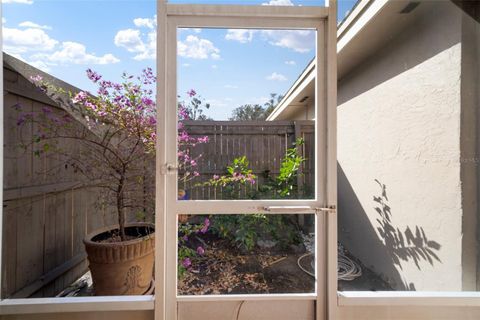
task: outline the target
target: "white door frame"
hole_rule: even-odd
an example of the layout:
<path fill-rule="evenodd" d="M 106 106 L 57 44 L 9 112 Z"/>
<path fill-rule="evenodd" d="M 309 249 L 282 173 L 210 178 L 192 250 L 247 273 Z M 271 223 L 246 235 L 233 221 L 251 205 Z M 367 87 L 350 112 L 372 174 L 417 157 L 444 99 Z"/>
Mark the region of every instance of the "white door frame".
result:
<path fill-rule="evenodd" d="M 231 5 L 187 5 L 169 4 L 164 0 L 157 0 L 157 84 L 158 116 L 156 218 L 156 275 L 155 320 L 177 319 L 177 304 L 189 301 L 233 301 L 261 300 L 265 301 L 290 300 L 316 300 L 316 320 L 333 319 L 337 305 L 336 232 L 336 71 L 336 2 L 330 2 L 330 7 L 239 6 Z M 317 30 L 316 69 L 316 113 L 315 134 L 316 141 L 315 156 L 315 198 L 311 200 L 209 200 L 177 201 L 177 173 L 167 168 L 177 168 L 177 27 L 197 27 L 275 29 L 313 29 Z M 205 296 L 177 296 L 177 214 L 246 214 L 249 213 L 314 213 L 316 217 L 316 294 L 239 295 Z"/>

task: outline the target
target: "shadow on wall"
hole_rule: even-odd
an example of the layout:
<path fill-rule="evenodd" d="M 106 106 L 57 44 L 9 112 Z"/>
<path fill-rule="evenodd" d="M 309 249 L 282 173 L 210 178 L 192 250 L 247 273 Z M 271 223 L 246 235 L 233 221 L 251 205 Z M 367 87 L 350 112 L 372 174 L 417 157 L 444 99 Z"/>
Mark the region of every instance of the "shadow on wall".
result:
<path fill-rule="evenodd" d="M 381 191 L 379 196 L 373 196 L 373 200 L 376 204 L 375 210 L 380 217 L 375 220 L 379 223 L 377 230 L 383 240 L 388 251 L 392 257 L 393 263 L 402 269 L 402 261 L 406 262 L 413 261 L 418 269 L 421 270 L 419 262 L 422 260 L 428 261 L 431 265 L 434 265 L 434 260 L 441 263 L 441 261 L 435 252 L 440 250 L 441 245 L 435 241 L 429 240 L 426 235 L 423 227 L 415 226 L 415 233 L 408 225 L 403 233 L 399 228 L 394 227 L 391 220 L 392 216 L 391 208 L 388 204 L 386 185 L 375 179 L 375 181 L 379 186 Z"/>
<path fill-rule="evenodd" d="M 403 264 L 413 262 L 420 271 L 422 261 L 427 261 L 432 265 L 436 262 L 442 263 L 437 254 L 441 247 L 439 243 L 428 239 L 422 227 L 418 226 L 413 227 L 407 226 L 403 233 L 392 224 L 392 210 L 388 203 L 388 198 L 385 185 L 375 179 L 380 188 L 379 195 L 374 195 L 373 199 L 375 214 L 370 213 L 370 219 L 361 204 L 339 163 L 338 170 L 339 236 L 339 241 L 356 257 L 365 265 L 380 276 L 395 290 L 416 290 L 414 283 L 405 282 L 398 270 L 403 270 Z M 377 223 L 376 227 L 373 218 Z"/>

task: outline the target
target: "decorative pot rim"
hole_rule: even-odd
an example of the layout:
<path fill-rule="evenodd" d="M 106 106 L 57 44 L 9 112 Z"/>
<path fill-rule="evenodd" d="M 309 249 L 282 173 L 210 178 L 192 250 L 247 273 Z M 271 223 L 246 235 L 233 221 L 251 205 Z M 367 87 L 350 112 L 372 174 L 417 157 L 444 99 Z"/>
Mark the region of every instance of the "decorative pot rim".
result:
<path fill-rule="evenodd" d="M 110 226 L 101 228 L 94 231 L 90 233 L 85 236 L 83 241 L 85 245 L 94 246 L 112 247 L 132 245 L 146 240 L 155 238 L 155 230 L 153 233 L 137 238 L 130 240 L 119 242 L 115 242 L 107 243 L 91 241 L 94 237 L 101 234 L 112 230 L 119 229 L 119 225 L 115 224 Z M 152 223 L 140 222 L 135 223 L 129 223 L 125 225 L 126 228 L 131 227 L 151 227 L 154 231 L 156 226 Z"/>

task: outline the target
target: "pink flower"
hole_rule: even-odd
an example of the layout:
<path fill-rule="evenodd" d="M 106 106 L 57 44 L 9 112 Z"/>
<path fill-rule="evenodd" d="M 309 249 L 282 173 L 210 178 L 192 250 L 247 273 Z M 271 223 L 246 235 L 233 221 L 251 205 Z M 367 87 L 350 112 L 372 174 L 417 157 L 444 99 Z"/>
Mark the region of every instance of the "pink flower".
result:
<path fill-rule="evenodd" d="M 37 75 L 35 76 L 31 76 L 30 79 L 34 82 L 39 82 L 43 80 L 43 77 L 41 75 Z"/>
<path fill-rule="evenodd" d="M 196 171 L 194 171 L 194 176 L 196 177 L 200 176 L 200 173 Z"/>
<path fill-rule="evenodd" d="M 147 97 L 143 97 L 145 98 L 142 98 L 142 103 L 148 106 L 152 106 L 154 104 L 153 100 Z"/>
<path fill-rule="evenodd" d="M 190 89 L 187 93 L 188 96 L 190 97 L 194 97 L 196 95 L 196 91 L 194 89 Z"/>
<path fill-rule="evenodd" d="M 220 177 L 218 175 L 214 175 L 213 178 L 214 180 L 218 180 Z"/>
<path fill-rule="evenodd" d="M 190 163 L 192 166 L 196 166 L 197 164 L 198 163 L 194 160 L 191 160 Z"/>
<path fill-rule="evenodd" d="M 198 251 L 196 252 L 200 255 L 203 255 L 205 252 L 204 248 L 203 248 L 200 246 L 199 246 L 196 251 Z"/>
<path fill-rule="evenodd" d="M 97 73 L 94 71 L 90 69 L 87 69 L 86 74 L 87 72 L 87 77 L 95 83 L 99 80 L 100 80 L 102 76 Z"/>
<path fill-rule="evenodd" d="M 73 103 L 77 103 L 85 101 L 88 95 L 86 92 L 82 91 L 80 91 L 72 100 Z"/>
<path fill-rule="evenodd" d="M 202 137 L 198 138 L 198 143 L 207 143 L 209 141 L 209 137 L 207 136 Z"/>
<path fill-rule="evenodd" d="M 182 262 L 183 267 L 187 268 L 188 269 L 192 264 L 191 260 L 189 259 L 191 258 L 185 258 Z"/>
<path fill-rule="evenodd" d="M 205 234 L 207 232 L 210 225 L 210 221 L 207 217 L 204 222 L 204 226 L 201 228 L 200 232 Z"/>

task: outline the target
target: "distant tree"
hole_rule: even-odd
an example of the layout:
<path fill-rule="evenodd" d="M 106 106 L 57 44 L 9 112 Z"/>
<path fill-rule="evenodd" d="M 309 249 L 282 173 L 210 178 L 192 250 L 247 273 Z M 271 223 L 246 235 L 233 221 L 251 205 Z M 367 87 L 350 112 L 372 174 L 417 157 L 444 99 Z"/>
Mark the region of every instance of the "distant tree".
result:
<path fill-rule="evenodd" d="M 264 109 L 261 105 L 256 104 L 252 105 L 251 104 L 247 104 L 236 108 L 232 111 L 232 116 L 228 119 L 231 121 L 248 121 L 261 120 L 265 120 Z"/>
<path fill-rule="evenodd" d="M 284 97 L 275 93 L 271 93 L 270 98 L 263 106 L 258 104 L 248 104 L 235 108 L 232 112 L 232 116 L 228 119 L 231 121 L 253 121 L 258 120 L 263 121 L 268 117 L 282 99 Z"/>
<path fill-rule="evenodd" d="M 272 113 L 275 108 L 280 102 L 283 98 L 283 95 L 279 95 L 275 93 L 271 93 L 270 95 L 270 99 L 264 104 L 264 113 L 265 119 Z"/>
<path fill-rule="evenodd" d="M 187 92 L 187 101 L 180 102 L 179 104 L 184 110 L 190 120 L 200 121 L 213 120 L 212 118 L 204 114 L 204 109 L 210 109 L 210 104 L 205 102 L 203 98 L 195 92 L 196 91 L 192 89 Z"/>

